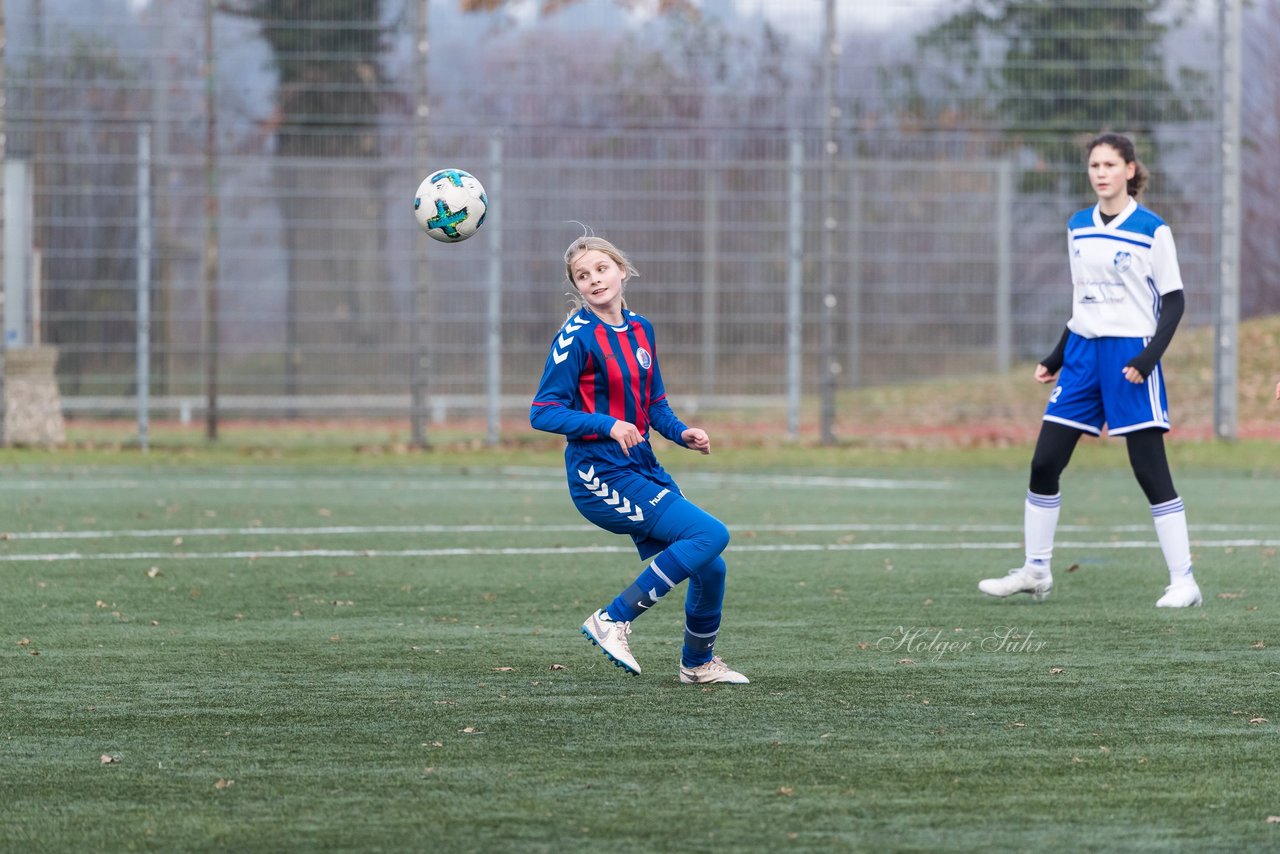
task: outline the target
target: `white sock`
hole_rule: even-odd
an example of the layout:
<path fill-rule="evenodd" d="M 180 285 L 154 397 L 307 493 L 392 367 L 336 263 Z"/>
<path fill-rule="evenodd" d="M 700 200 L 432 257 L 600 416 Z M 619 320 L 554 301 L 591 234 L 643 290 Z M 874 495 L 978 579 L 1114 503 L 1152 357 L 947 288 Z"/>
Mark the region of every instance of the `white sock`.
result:
<path fill-rule="evenodd" d="M 1048 574 L 1050 570 L 1054 540 L 1060 512 L 1061 493 L 1050 496 L 1041 495 L 1028 491 L 1024 507 L 1024 533 L 1026 556 L 1025 565 L 1038 573 Z"/>
<path fill-rule="evenodd" d="M 1150 506 L 1158 539 L 1169 570 L 1170 583 L 1185 583 L 1194 579 L 1185 510 L 1181 498 L 1176 498 L 1170 501 Z"/>

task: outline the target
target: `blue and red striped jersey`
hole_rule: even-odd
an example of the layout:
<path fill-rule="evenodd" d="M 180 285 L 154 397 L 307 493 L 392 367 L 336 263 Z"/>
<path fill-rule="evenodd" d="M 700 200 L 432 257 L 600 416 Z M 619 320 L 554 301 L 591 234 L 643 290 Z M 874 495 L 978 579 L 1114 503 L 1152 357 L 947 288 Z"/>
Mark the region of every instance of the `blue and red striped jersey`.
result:
<path fill-rule="evenodd" d="M 683 446 L 681 435 L 687 428 L 670 409 L 660 372 L 652 323 L 642 316 L 624 308 L 622 326 L 609 326 L 583 307 L 568 318 L 553 341 L 530 412 L 530 423 L 536 429 L 565 435 L 570 440 L 589 441 L 607 439 L 616 420 L 632 422 L 646 438 L 651 426 L 668 439 Z"/>

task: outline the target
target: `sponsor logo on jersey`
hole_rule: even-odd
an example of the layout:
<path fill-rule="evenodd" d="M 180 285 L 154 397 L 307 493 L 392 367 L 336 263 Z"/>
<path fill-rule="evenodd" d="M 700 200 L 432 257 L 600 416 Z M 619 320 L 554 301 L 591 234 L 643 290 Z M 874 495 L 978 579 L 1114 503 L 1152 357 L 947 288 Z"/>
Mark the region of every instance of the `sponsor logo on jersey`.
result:
<path fill-rule="evenodd" d="M 657 494 L 654 498 L 650 499 L 648 503 L 652 506 L 656 506 L 671 490 L 665 488 Z"/>
<path fill-rule="evenodd" d="M 1118 272 L 1123 272 L 1129 269 L 1132 261 L 1132 257 L 1130 253 L 1126 251 L 1118 251 L 1114 258 L 1114 265 Z"/>
<path fill-rule="evenodd" d="M 641 347 L 636 349 L 636 355 L 637 361 L 642 369 L 648 370 L 652 363 L 652 358 L 649 352 L 645 348 Z"/>

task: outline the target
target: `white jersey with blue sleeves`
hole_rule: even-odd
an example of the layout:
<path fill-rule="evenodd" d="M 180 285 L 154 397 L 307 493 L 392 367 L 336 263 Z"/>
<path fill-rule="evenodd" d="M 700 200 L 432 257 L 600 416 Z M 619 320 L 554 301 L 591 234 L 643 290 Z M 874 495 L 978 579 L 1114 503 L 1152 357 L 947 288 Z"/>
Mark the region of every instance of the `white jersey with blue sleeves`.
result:
<path fill-rule="evenodd" d="M 1074 290 L 1072 316 L 1067 325 L 1071 331 L 1085 338 L 1113 337 L 1146 338 L 1155 334 L 1162 296 L 1183 288 L 1172 231 L 1160 217 L 1130 198 L 1127 208 L 1109 223 L 1103 224 L 1097 205 L 1080 211 L 1071 217 L 1068 226 L 1068 249 Z"/>

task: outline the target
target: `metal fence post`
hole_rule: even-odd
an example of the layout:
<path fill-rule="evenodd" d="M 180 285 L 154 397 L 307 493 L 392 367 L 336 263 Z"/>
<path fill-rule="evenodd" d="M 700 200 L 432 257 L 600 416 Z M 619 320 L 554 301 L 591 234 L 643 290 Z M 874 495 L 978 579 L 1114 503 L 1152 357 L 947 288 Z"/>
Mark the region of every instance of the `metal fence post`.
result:
<path fill-rule="evenodd" d="M 703 188 L 704 192 L 702 226 L 703 241 L 702 264 L 701 386 L 704 396 L 710 396 L 716 392 L 716 368 L 718 355 L 719 293 L 719 239 L 720 225 L 719 218 L 721 177 L 718 158 L 711 156 L 714 142 L 707 138 L 704 154 L 707 160 L 703 175 Z"/>
<path fill-rule="evenodd" d="M 205 316 L 203 320 L 206 379 L 206 439 L 212 441 L 218 439 L 218 410 L 219 310 L 218 288 L 219 268 L 219 218 L 217 140 L 217 110 L 215 77 L 214 16 L 215 0 L 206 0 L 204 5 L 206 134 L 205 139 L 205 201 L 206 225 L 203 267 L 204 305 Z"/>
<path fill-rule="evenodd" d="M 788 194 L 789 198 L 787 276 L 787 367 L 785 384 L 787 393 L 787 421 L 789 438 L 796 439 L 799 435 L 802 380 L 803 345 L 802 286 L 803 274 L 804 230 L 803 200 L 804 196 L 804 160 L 803 141 L 798 137 L 793 137 L 790 143 Z"/>
<path fill-rule="evenodd" d="M 1221 112 L 1221 148 L 1222 168 L 1220 216 L 1220 282 L 1215 316 L 1214 399 L 1214 433 L 1219 439 L 1233 440 L 1237 437 L 1238 405 L 1239 316 L 1240 312 L 1241 187 L 1242 7 L 1240 0 L 1220 0 L 1219 23 L 1221 49 L 1220 66 Z"/>
<path fill-rule="evenodd" d="M 410 419 L 411 445 L 416 448 L 427 448 L 428 443 L 425 425 L 427 415 L 431 361 L 430 356 L 429 299 L 430 290 L 429 273 L 425 247 L 429 240 L 420 240 L 421 249 L 414 252 L 412 300 L 410 323 Z M 418 7 L 415 53 L 415 90 L 416 100 L 412 126 L 414 141 L 413 161 L 417 169 L 416 178 L 425 177 L 426 159 L 428 151 L 427 140 L 429 108 L 428 95 L 428 73 L 429 49 L 428 32 L 429 0 L 420 0 Z"/>
<path fill-rule="evenodd" d="M 995 332 L 995 371 L 1004 373 L 1011 369 L 1012 349 L 1012 243 L 1013 163 L 1006 159 L 999 164 L 996 186 L 996 212 L 997 216 L 996 233 Z"/>
<path fill-rule="evenodd" d="M 838 149 L 835 126 L 840 109 L 836 104 L 834 90 L 840 48 L 837 29 L 835 0 L 824 0 L 824 26 L 822 79 L 823 91 L 822 189 L 822 270 L 823 294 L 821 326 L 821 405 L 820 428 L 821 442 L 826 445 L 835 443 L 834 425 L 836 414 L 835 392 L 841 363 L 836 358 L 835 329 L 838 300 L 834 286 L 834 270 L 835 258 L 834 243 L 837 224 L 835 213 L 835 165 Z"/>
<path fill-rule="evenodd" d="M 7 189 L 5 178 L 8 164 L 6 127 L 7 97 L 7 81 L 5 70 L 7 59 L 7 50 L 5 20 L 3 12 L 3 0 L 0 0 L 0 223 L 3 227 L 3 234 L 6 239 L 11 227 L 4 204 Z M 6 390 L 5 380 L 6 364 L 5 360 L 7 345 L 4 338 L 6 306 L 4 298 L 0 298 L 0 448 L 7 444 L 5 426 L 7 415 Z M 6 269 L 5 265 L 8 259 L 4 239 L 0 239 L 0 275 Z"/>
<path fill-rule="evenodd" d="M 151 126 L 143 123 L 138 130 L 137 146 L 136 297 L 136 365 L 137 428 L 140 449 L 145 453 L 149 448 L 150 340 L 150 319 L 151 221 L 150 195 L 151 145 Z"/>
<path fill-rule="evenodd" d="M 488 445 L 496 445 L 500 442 L 501 376 L 502 343 L 501 334 L 501 316 L 503 269 L 502 255 L 503 243 L 501 200 L 502 194 L 503 141 L 500 134 L 495 133 L 490 142 L 490 159 L 489 174 L 486 178 L 486 196 L 490 201 L 499 200 L 499 203 L 486 212 L 485 222 L 489 230 L 488 237 L 490 248 L 488 267 L 489 273 L 489 285 L 487 297 L 487 381 Z"/>

